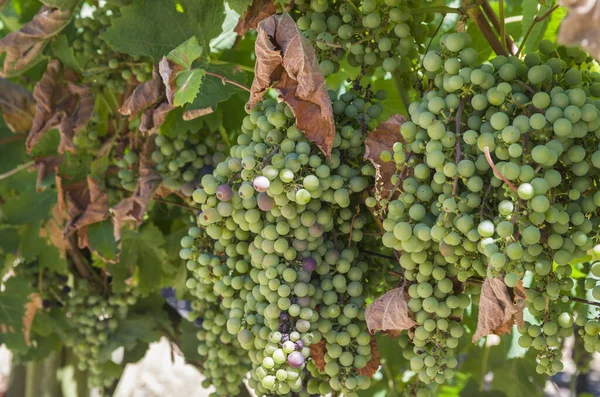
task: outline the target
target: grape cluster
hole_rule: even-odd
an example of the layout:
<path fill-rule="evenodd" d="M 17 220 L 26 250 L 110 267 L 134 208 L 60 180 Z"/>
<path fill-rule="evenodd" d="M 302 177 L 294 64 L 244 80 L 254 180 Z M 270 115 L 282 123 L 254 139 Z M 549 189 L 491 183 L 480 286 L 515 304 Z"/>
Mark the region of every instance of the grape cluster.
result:
<path fill-rule="evenodd" d="M 120 93 L 124 93 L 128 84 L 136 81 L 143 83 L 151 78 L 152 68 L 152 61 L 148 58 L 136 56 L 131 56 L 114 51 L 99 35 L 110 26 L 110 19 L 120 16 L 119 8 L 106 5 L 95 9 L 89 17 L 80 15 L 75 19 L 74 24 L 79 37 L 72 44 L 76 58 L 80 61 L 84 70 L 84 77 L 93 84 L 105 86 Z"/>
<path fill-rule="evenodd" d="M 476 65 L 476 51 L 469 48 L 470 38 L 465 32 L 442 36 L 442 51 L 425 54 L 423 64 L 431 89 L 420 101 L 409 105 L 410 120 L 401 126 L 402 141 L 381 159 L 394 161 L 398 169 L 391 182 L 398 186 L 391 201 L 385 196 L 381 201 L 385 213 L 383 244 L 401 252 L 400 265 L 404 268 L 410 308 L 418 325 L 406 356 L 422 382 L 440 382 L 452 375 L 451 368 L 457 364 L 453 351 L 464 331 L 460 321 L 462 312 L 470 303 L 469 295 L 461 292 L 461 283 L 472 277 L 502 277 L 507 287 L 518 288 L 526 273 L 533 274 L 526 301 L 528 310 L 540 323 L 522 325 L 520 344 L 538 349 L 538 372 L 553 374 L 561 370 L 559 341 L 571 333 L 572 318 L 559 307 L 573 287 L 571 261 L 582 257 L 599 242 L 596 233 L 599 221 L 600 192 L 594 182 L 599 174 L 600 103 L 594 97 L 600 93 L 600 75 L 592 71 L 597 65 L 580 50 L 573 48 L 556 48 L 549 42 L 542 42 L 539 53 L 528 54 L 523 61 L 515 57 L 498 56 L 490 64 Z"/>
<path fill-rule="evenodd" d="M 226 160 L 217 164 L 213 173 L 202 177 L 201 188 L 194 191 L 193 200 L 202 206 L 197 225 L 182 242 L 181 256 L 196 275 L 190 286 L 207 301 L 219 301 L 227 314 L 226 330 L 235 336 L 253 364 L 249 384 L 261 395 L 326 394 L 334 390 L 355 396 L 355 391 L 367 388 L 370 382 L 368 377 L 360 374 L 371 358 L 371 339 L 364 321 L 365 294 L 363 277 L 370 272 L 368 263 L 360 259 L 354 242 L 362 239 L 361 229 L 367 225 L 369 217 L 352 212 L 357 203 L 353 193 L 364 192 L 374 171 L 371 166 L 365 176 L 345 162 L 362 162 L 362 150 L 369 109 L 375 106 L 370 99 L 362 102 L 355 91 L 340 99 L 332 94 L 337 103 L 338 132 L 335 136 L 331 158 L 327 160 L 315 145 L 311 144 L 296 127 L 294 117 L 287 105 L 268 99 L 257 105 L 243 121 L 242 132 Z M 321 368 L 311 357 L 311 346 L 318 344 L 325 345 Z M 200 254 L 207 243 L 221 258 Z"/>
<path fill-rule="evenodd" d="M 117 176 L 118 180 L 114 177 L 112 181 L 116 186 L 119 186 L 128 191 L 133 192 L 137 184 L 137 180 L 139 175 L 138 169 L 139 157 L 137 152 L 131 148 L 126 148 L 122 157 L 118 158 L 114 158 L 113 162 L 118 168 Z"/>
<path fill-rule="evenodd" d="M 189 131 L 184 134 L 179 134 L 175 139 L 171 139 L 164 135 L 157 135 L 155 141 L 157 149 L 151 155 L 152 161 L 156 163 L 156 169 L 163 178 L 163 185 L 172 190 L 179 190 L 186 196 L 191 196 L 200 179 L 204 175 L 212 172 L 214 165 L 222 161 L 225 157 L 226 146 L 207 131 L 201 131 Z"/>
<path fill-rule="evenodd" d="M 409 87 L 415 82 L 417 62 L 424 50 L 429 30 L 427 23 L 433 21 L 433 14 L 414 12 L 421 4 L 421 0 L 365 0 L 357 1 L 327 0 L 299 0 L 295 2 L 297 13 L 297 25 L 315 45 L 324 75 L 328 75 L 339 70 L 339 63 L 347 53 L 349 63 L 353 66 L 365 66 L 381 67 L 388 72 L 394 72 L 403 77 L 404 83 Z"/>
<path fill-rule="evenodd" d="M 104 370 L 110 367 L 112 351 L 110 343 L 111 336 L 116 332 L 120 322 L 127 317 L 129 307 L 137 303 L 137 296 L 134 290 L 119 294 L 112 293 L 109 297 L 91 292 L 86 282 L 80 281 L 76 287 L 71 290 L 66 309 L 71 327 L 71 335 L 68 341 L 79 359 L 78 364 L 79 370 L 84 371 L 89 370 L 90 374 L 88 380 L 91 387 L 107 388 L 111 387 L 118 377 L 114 370 Z"/>

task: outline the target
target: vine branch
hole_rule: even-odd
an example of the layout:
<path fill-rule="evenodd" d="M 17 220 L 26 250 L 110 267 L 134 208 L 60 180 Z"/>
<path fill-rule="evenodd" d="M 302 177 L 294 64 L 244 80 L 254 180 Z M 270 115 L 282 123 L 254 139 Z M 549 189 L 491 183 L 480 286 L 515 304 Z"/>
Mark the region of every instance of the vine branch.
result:
<path fill-rule="evenodd" d="M 0 175 L 0 180 L 6 179 L 7 178 L 19 172 L 24 169 L 29 167 L 35 164 L 35 161 L 32 160 L 30 161 L 20 165 L 13 169 L 5 173 L 1 174 Z"/>
<path fill-rule="evenodd" d="M 492 158 L 491 157 L 490 150 L 488 146 L 487 145 L 484 149 L 486 159 L 488 163 L 496 175 L 498 175 L 502 181 L 508 185 L 513 191 L 517 192 L 517 189 L 514 184 L 511 183 L 498 169 L 494 163 Z"/>
<path fill-rule="evenodd" d="M 219 78 L 221 79 L 224 85 L 226 84 L 230 84 L 238 87 L 239 88 L 243 89 L 248 92 L 252 91 L 247 87 L 242 84 L 229 79 L 224 76 L 221 75 L 216 73 L 205 71 L 205 74 L 208 75 Z"/>
<path fill-rule="evenodd" d="M 528 38 L 530 35 L 533 29 L 537 23 L 541 22 L 547 18 L 558 8 L 559 8 L 559 5 L 555 5 L 545 13 L 541 16 L 536 15 L 536 16 L 525 34 L 522 42 L 520 45 L 516 54 L 518 56 L 523 50 Z"/>
<path fill-rule="evenodd" d="M 488 21 L 479 6 L 475 7 L 470 7 L 466 9 L 467 14 L 473 21 L 479 29 L 486 39 L 494 51 L 497 55 L 501 55 L 508 56 L 508 51 L 493 31 Z"/>

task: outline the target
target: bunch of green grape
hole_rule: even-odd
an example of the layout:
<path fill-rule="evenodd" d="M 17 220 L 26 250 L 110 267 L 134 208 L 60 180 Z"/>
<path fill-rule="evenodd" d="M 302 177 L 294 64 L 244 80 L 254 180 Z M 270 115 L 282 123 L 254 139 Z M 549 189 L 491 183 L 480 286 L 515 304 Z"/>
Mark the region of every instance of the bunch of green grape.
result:
<path fill-rule="evenodd" d="M 84 78 L 95 85 L 105 86 L 120 93 L 124 93 L 128 85 L 136 82 L 143 83 L 151 78 L 152 70 L 152 60 L 146 57 L 132 56 L 114 51 L 99 35 L 109 27 L 111 19 L 120 16 L 120 11 L 118 7 L 104 5 L 94 9 L 90 16 L 79 14 L 73 22 L 77 31 L 77 38 L 71 44 L 75 52 L 75 56 L 84 69 Z"/>
<path fill-rule="evenodd" d="M 515 57 L 498 56 L 490 64 L 476 65 L 476 51 L 469 47 L 471 38 L 462 32 L 442 36 L 441 51 L 427 53 L 422 62 L 433 88 L 421 100 L 409 105 L 410 120 L 401 126 L 402 141 L 394 145 L 393 152 L 381 157 L 396 162 L 397 172 L 390 181 L 398 186 L 391 201 L 385 207 L 383 244 L 402 253 L 399 261 L 405 272 L 408 306 L 418 324 L 405 354 L 421 381 L 441 383 L 452 376 L 452 369 L 456 364 L 455 348 L 464 332 L 459 319 L 471 300 L 459 286 L 471 277 L 501 277 L 509 289 L 517 287 L 527 274 L 534 276 L 527 289 L 527 309 L 538 321 L 519 328 L 521 346 L 538 350 L 538 372 L 551 375 L 562 369 L 559 345 L 572 331 L 573 317 L 560 309 L 573 287 L 571 261 L 584 257 L 590 249 L 598 250 L 600 192 L 594 182 L 600 173 L 600 104 L 595 97 L 600 94 L 600 75 L 594 72 L 598 65 L 578 48 L 554 48 L 553 43 L 542 41 L 539 53 L 528 54 L 523 61 Z M 597 335 L 598 328 L 588 325 L 592 335 Z M 422 387 L 421 395 L 430 393 Z"/>
<path fill-rule="evenodd" d="M 137 152 L 132 148 L 127 147 L 122 157 L 113 159 L 114 164 L 118 167 L 117 175 L 118 181 L 116 178 L 112 178 L 112 182 L 118 187 L 120 187 L 128 191 L 133 192 L 137 184 L 137 180 L 139 176 L 139 157 Z"/>
<path fill-rule="evenodd" d="M 202 177 L 201 188 L 194 191 L 192 198 L 201 208 L 198 224 L 210 238 L 213 250 L 224 258 L 219 266 L 211 266 L 208 255 L 198 255 L 206 241 L 185 239 L 180 255 L 204 282 L 191 284 L 209 301 L 219 300 L 229 314 L 226 326 L 228 332 L 236 337 L 252 362 L 250 385 L 259 395 L 286 395 L 293 392 L 303 396 L 341 391 L 350 397 L 369 386 L 371 380 L 360 373 L 371 358 L 371 339 L 364 320 L 365 297 L 365 275 L 370 273 L 369 263 L 360 259 L 356 245 L 371 217 L 355 213 L 359 200 L 358 194 L 368 187 L 374 171 L 371 166 L 356 169 L 353 164 L 363 164 L 364 142 L 369 121 L 367 112 L 376 117 L 371 97 L 361 101 L 355 91 L 340 99 L 332 93 L 332 99 L 339 100 L 339 108 L 353 107 L 354 112 L 337 112 L 338 127 L 330 160 L 296 128 L 294 116 L 288 106 L 269 98 L 258 104 L 243 121 L 242 132 L 226 160 L 217 164 L 213 173 Z M 319 368 L 312 359 L 310 345 L 324 343 L 324 368 Z M 191 237 L 199 228 L 192 228 Z"/>
<path fill-rule="evenodd" d="M 428 23 L 432 21 L 434 15 L 419 11 L 422 0 L 296 0 L 295 5 L 298 26 L 310 41 L 314 42 L 324 75 L 335 73 L 339 68 L 339 63 L 347 53 L 349 63 L 353 66 L 382 67 L 386 71 L 402 76 L 408 88 L 415 82 L 417 63 L 421 54 L 425 52 L 425 46 L 429 30 Z"/>
<path fill-rule="evenodd" d="M 111 336 L 116 332 L 120 322 L 127 317 L 129 307 L 137 303 L 137 296 L 134 290 L 119 294 L 112 293 L 108 297 L 102 294 L 92 293 L 85 281 L 80 281 L 70 292 L 66 307 L 66 312 L 70 322 L 71 336 L 68 341 L 79 360 L 78 364 L 79 370 L 84 371 L 89 370 L 90 374 L 88 380 L 90 387 L 107 388 L 111 387 L 120 375 L 115 374 L 111 360 L 112 353 L 115 346 L 110 343 Z"/>
<path fill-rule="evenodd" d="M 163 135 L 157 135 L 155 139 L 156 149 L 151 156 L 152 161 L 156 163 L 156 169 L 163 178 L 163 185 L 171 190 L 180 191 L 186 196 L 191 196 L 202 176 L 212 172 L 215 165 L 225 159 L 226 145 L 207 130 L 188 131 L 184 134 L 180 134 L 173 139 Z"/>

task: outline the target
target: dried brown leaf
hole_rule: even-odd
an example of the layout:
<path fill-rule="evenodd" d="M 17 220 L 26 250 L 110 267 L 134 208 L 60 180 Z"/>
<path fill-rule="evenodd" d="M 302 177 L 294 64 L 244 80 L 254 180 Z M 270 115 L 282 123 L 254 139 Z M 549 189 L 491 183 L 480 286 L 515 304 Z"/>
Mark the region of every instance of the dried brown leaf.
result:
<path fill-rule="evenodd" d="M 139 127 L 138 127 L 141 132 L 148 134 L 153 134 L 164 122 L 166 118 L 170 111 L 174 109 L 175 107 L 166 102 L 164 102 L 153 108 L 146 110 L 142 115 Z"/>
<path fill-rule="evenodd" d="M 57 8 L 52 8 L 47 6 L 43 6 L 31 21 L 26 24 L 18 31 L 10 33 L 0 40 L 0 54 L 7 53 L 4 61 L 3 70 L 0 75 L 7 76 L 26 69 L 30 67 L 41 58 L 44 49 L 49 39 L 59 34 L 64 27 L 69 23 L 72 11 L 68 10 L 63 11 Z"/>
<path fill-rule="evenodd" d="M 126 224 L 130 223 L 141 224 L 149 203 L 160 184 L 162 180 L 161 176 L 155 171 L 155 167 L 150 157 L 154 149 L 154 139 L 148 139 L 145 143 L 140 159 L 139 168 L 139 177 L 136 187 L 132 196 L 123 200 L 110 209 L 113 219 L 115 240 L 120 240 L 120 231 Z"/>
<path fill-rule="evenodd" d="M 586 49 L 595 59 L 600 59 L 600 2 L 596 0 L 564 0 L 560 2 L 568 8 L 568 13 L 561 23 L 557 40 L 559 43 L 569 45 L 579 45 Z"/>
<path fill-rule="evenodd" d="M 184 70 L 184 67 L 170 60 L 165 56 L 164 56 L 159 63 L 159 74 L 161 75 L 168 103 L 173 104 L 174 97 L 177 90 L 177 84 L 175 80 L 178 73 Z"/>
<path fill-rule="evenodd" d="M 410 314 L 407 303 L 407 297 L 403 286 L 390 290 L 376 300 L 366 308 L 365 315 L 365 319 L 370 332 L 383 331 L 399 332 L 403 330 L 409 330 L 418 324 L 413 319 Z"/>
<path fill-rule="evenodd" d="M 274 15 L 260 22 L 258 29 L 258 35 L 255 46 L 256 59 L 255 76 L 251 89 L 251 93 L 248 107 L 253 108 L 271 87 L 277 91 L 281 99 L 289 105 L 295 116 L 298 129 L 302 131 L 308 139 L 316 143 L 325 155 L 329 157 L 331 153 L 335 131 L 335 127 L 331 103 L 319 65 L 312 47 L 304 37 L 289 14 L 285 13 L 281 15 Z"/>
<path fill-rule="evenodd" d="M 196 109 L 188 110 L 183 113 L 183 118 L 186 122 L 187 121 L 193 120 L 197 118 L 214 112 L 214 109 L 211 107 L 206 107 L 208 108 Z"/>
<path fill-rule="evenodd" d="M 324 338 L 323 338 L 318 343 L 310 345 L 311 358 L 316 367 L 320 372 L 324 372 L 325 366 L 326 341 Z"/>
<path fill-rule="evenodd" d="M 94 104 L 93 92 L 90 86 L 78 86 L 70 82 L 63 83 L 61 79 L 61 68 L 58 60 L 51 60 L 48 64 L 46 71 L 34 88 L 34 97 L 37 101 L 35 117 L 26 142 L 27 149 L 29 153 L 41 139 L 45 133 L 54 128 L 58 128 L 60 133 L 59 153 L 63 153 L 65 150 L 73 152 L 76 150 L 73 141 L 73 137 L 84 128 L 92 116 Z"/>
<path fill-rule="evenodd" d="M 133 91 L 130 96 L 126 98 L 123 104 L 119 110 L 121 114 L 134 117 L 145 109 L 156 104 L 163 94 L 163 82 L 156 65 L 153 69 L 152 79 L 144 83 L 137 86 Z"/>
<path fill-rule="evenodd" d="M 57 173 L 58 167 L 64 160 L 62 156 L 50 156 L 38 159 L 37 159 L 35 164 L 38 168 L 38 176 L 36 182 L 36 191 L 40 192 L 45 189 L 42 185 L 43 180 L 49 175 Z"/>
<path fill-rule="evenodd" d="M 371 358 L 365 367 L 357 370 L 358 374 L 364 376 L 371 378 L 379 368 L 381 364 L 379 351 L 378 350 L 376 341 L 373 335 L 370 342 L 371 352 Z"/>
<path fill-rule="evenodd" d="M 365 141 L 366 148 L 364 158 L 369 160 L 376 169 L 376 188 L 379 196 L 386 196 L 395 187 L 391 181 L 391 177 L 396 173 L 396 165 L 394 161 L 385 162 L 380 159 L 380 154 L 385 151 L 393 155 L 393 145 L 397 142 L 401 141 L 400 127 L 407 120 L 402 115 L 394 114 L 386 121 L 379 124 L 367 137 Z"/>
<path fill-rule="evenodd" d="M 38 293 L 31 293 L 28 298 L 30 298 L 28 302 L 25 306 L 25 311 L 24 315 L 22 319 L 23 327 L 23 333 L 26 345 L 31 347 L 31 330 L 35 316 L 38 310 L 43 308 L 42 300 Z"/>
<path fill-rule="evenodd" d="M 61 208 L 59 204 L 57 204 L 52 209 L 50 218 L 46 220 L 43 226 L 39 231 L 39 235 L 42 239 L 46 240 L 48 245 L 52 245 L 58 249 L 61 258 L 66 259 L 66 255 L 68 248 L 68 242 L 63 237 L 62 231 L 65 221 L 65 213 Z"/>
<path fill-rule="evenodd" d="M 36 109 L 35 101 L 32 94 L 24 88 L 5 79 L 0 78 L 0 106 L 6 125 L 10 128 L 12 132 L 28 132 L 32 125 Z"/>
<path fill-rule="evenodd" d="M 275 14 L 277 10 L 275 2 L 272 0 L 254 0 L 252 3 L 240 18 L 234 30 L 239 36 L 243 36 L 247 32 L 251 30 L 256 30 L 256 29 L 261 21 Z"/>
<path fill-rule="evenodd" d="M 482 285 L 479 306 L 479 312 L 476 332 L 473 336 L 472 340 L 474 344 L 481 337 L 491 334 L 502 335 L 510 331 L 514 323 L 522 324 L 523 318 L 523 310 L 525 306 L 526 293 L 521 283 L 514 288 L 514 300 L 511 296 L 501 276 L 494 278 L 486 278 Z"/>
<path fill-rule="evenodd" d="M 75 193 L 73 190 L 67 192 L 67 201 L 69 209 L 69 218 L 64 231 L 64 236 L 67 237 L 74 233 L 74 232 L 94 223 L 100 222 L 108 218 L 109 214 L 108 198 L 107 193 L 96 179 L 88 175 L 84 191 Z M 87 229 L 82 232 L 86 233 Z M 80 236 L 81 239 L 86 237 Z"/>

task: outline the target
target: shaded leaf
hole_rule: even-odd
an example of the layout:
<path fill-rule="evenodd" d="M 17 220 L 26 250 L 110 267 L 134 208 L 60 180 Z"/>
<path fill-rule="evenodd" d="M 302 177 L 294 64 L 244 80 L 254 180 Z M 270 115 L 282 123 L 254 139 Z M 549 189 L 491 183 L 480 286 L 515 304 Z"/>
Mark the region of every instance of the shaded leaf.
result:
<path fill-rule="evenodd" d="M 76 59 L 73 47 L 69 43 L 66 35 L 62 34 L 57 37 L 52 43 L 52 49 L 55 57 L 59 59 L 64 66 L 78 72 L 82 70 L 78 60 Z"/>
<path fill-rule="evenodd" d="M 40 60 L 45 46 L 50 38 L 56 35 L 69 23 L 72 11 L 68 10 L 63 11 L 59 9 L 43 6 L 32 20 L 26 24 L 18 31 L 9 34 L 0 40 L 0 54 L 6 53 L 1 75 L 6 76 L 12 75 L 27 69 L 32 66 Z"/>
<path fill-rule="evenodd" d="M 511 331 L 513 324 L 521 325 L 523 322 L 523 312 L 526 302 L 525 303 L 526 294 L 521 281 L 514 289 L 514 299 L 512 299 L 501 276 L 494 278 L 486 278 L 481 289 L 477 327 L 472 339 L 473 343 L 483 336 L 491 334 L 502 335 Z"/>
<path fill-rule="evenodd" d="M 87 239 L 85 246 L 87 246 L 91 251 L 96 253 L 106 260 L 111 261 L 117 260 L 117 256 L 118 248 L 117 243 L 114 237 L 112 221 L 108 220 L 104 220 L 104 221 L 91 224 L 92 225 L 87 226 L 87 231 L 86 235 Z"/>
<path fill-rule="evenodd" d="M 94 100 L 91 87 L 83 86 L 78 86 L 70 82 L 63 84 L 60 77 L 60 64 L 58 60 L 50 61 L 42 78 L 36 85 L 34 91 L 34 97 L 37 102 L 37 107 L 34 121 L 26 142 L 27 151 L 31 152 L 34 146 L 41 140 L 45 133 L 54 128 L 58 128 L 60 133 L 60 143 L 58 149 L 59 153 L 66 151 L 76 151 L 73 141 L 73 137 L 84 128 L 92 116 L 94 105 Z"/>
<path fill-rule="evenodd" d="M 275 2 L 272 0 L 237 0 L 233 5 L 230 1 L 230 6 L 242 16 L 240 18 L 234 30 L 238 35 L 242 36 L 248 31 L 257 29 L 259 23 L 263 20 L 273 15 L 278 11 Z M 252 3 L 249 8 L 250 1 Z M 243 7 L 244 11 L 241 11 Z"/>
<path fill-rule="evenodd" d="M 23 333 L 26 345 L 31 347 L 31 340 L 30 338 L 32 325 L 36 314 L 38 310 L 42 309 L 42 300 L 38 293 L 31 293 L 28 298 L 29 300 L 25 306 L 25 312 L 22 320 L 23 324 Z"/>
<path fill-rule="evenodd" d="M 324 372 L 325 366 L 326 341 L 323 337 L 318 343 L 310 345 L 311 358 L 316 367 L 320 372 Z"/>
<path fill-rule="evenodd" d="M 50 156 L 37 159 L 35 163 L 38 168 L 38 175 L 36 183 L 36 189 L 39 193 L 47 187 L 48 183 L 47 181 L 50 177 L 53 181 L 56 174 L 58 167 L 64 160 L 62 156 Z"/>
<path fill-rule="evenodd" d="M 23 319 L 25 318 L 26 306 L 30 300 L 30 296 L 34 291 L 28 280 L 20 277 L 11 277 L 6 281 L 4 290 L 0 294 L 0 342 L 5 343 L 9 349 L 18 352 L 25 352 L 27 349 L 27 344 L 25 340 L 25 335 L 23 331 L 24 325 Z"/>
<path fill-rule="evenodd" d="M 393 160 L 387 162 L 381 161 L 380 154 L 385 151 L 393 155 L 393 145 L 402 140 L 400 132 L 400 127 L 406 120 L 402 115 L 394 114 L 386 121 L 379 124 L 376 129 L 369 133 L 365 141 L 366 148 L 364 158 L 369 160 L 374 166 L 376 170 L 376 188 L 380 196 L 386 196 L 394 187 L 391 181 L 391 177 L 396 173 L 396 164 Z"/>
<path fill-rule="evenodd" d="M 331 153 L 335 130 L 331 101 L 329 97 L 317 58 L 311 45 L 304 37 L 297 27 L 295 22 L 287 13 L 282 15 L 274 15 L 260 22 L 258 29 L 258 35 L 255 48 L 256 55 L 255 76 L 251 89 L 251 94 L 248 108 L 253 108 L 267 92 L 271 85 L 278 92 L 282 100 L 289 105 L 295 116 L 298 129 L 302 131 L 308 139 L 315 143 L 328 158 Z"/>
<path fill-rule="evenodd" d="M 413 328 L 417 324 L 413 319 L 410 314 L 407 303 L 407 299 L 404 287 L 400 287 L 391 290 L 387 292 L 382 296 L 378 298 L 365 309 L 365 319 L 370 332 L 373 333 L 376 331 L 386 331 L 396 333 Z"/>
<path fill-rule="evenodd" d="M 586 49 L 595 59 L 600 59 L 600 2 L 593 0 L 583 0 L 581 1 L 565 1 L 564 3 L 568 10 L 567 17 L 562 21 L 557 40 L 560 44 L 575 45 L 579 45 Z"/>
<path fill-rule="evenodd" d="M 371 348 L 371 358 L 365 367 L 357 370 L 358 374 L 364 376 L 371 378 L 377 371 L 381 364 L 380 355 L 378 350 L 377 343 L 374 336 L 371 336 L 370 346 Z"/>
<path fill-rule="evenodd" d="M 64 231 L 64 237 L 68 237 L 78 230 L 88 225 L 103 221 L 108 218 L 109 214 L 108 209 L 108 197 L 106 192 L 95 178 L 90 175 L 83 181 L 71 184 L 67 187 L 63 188 L 65 201 L 68 214 L 68 219 Z M 86 241 L 85 236 L 82 241 Z M 80 246 L 85 245 L 80 242 Z"/>
<path fill-rule="evenodd" d="M 32 94 L 26 89 L 3 78 L 0 78 L 0 106 L 6 125 L 10 128 L 12 132 L 28 132 L 32 125 L 36 109 L 35 101 Z"/>

